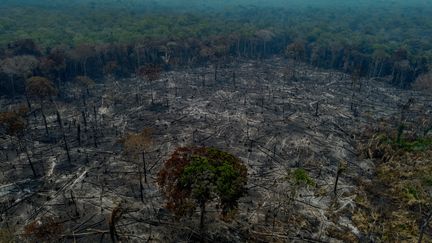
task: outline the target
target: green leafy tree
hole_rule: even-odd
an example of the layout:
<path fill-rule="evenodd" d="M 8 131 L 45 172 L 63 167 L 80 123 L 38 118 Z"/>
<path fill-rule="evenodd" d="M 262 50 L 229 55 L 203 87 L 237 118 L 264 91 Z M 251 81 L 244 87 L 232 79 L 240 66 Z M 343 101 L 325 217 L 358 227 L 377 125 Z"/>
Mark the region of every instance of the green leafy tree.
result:
<path fill-rule="evenodd" d="M 165 163 L 158 175 L 157 181 L 161 188 L 167 199 L 167 208 L 180 217 L 190 214 L 198 207 L 200 208 L 200 229 L 204 230 L 204 225 L 206 209 L 207 204 L 211 201 L 217 201 L 223 218 L 233 214 L 238 205 L 238 201 L 247 191 L 246 187 L 247 179 L 247 169 L 244 163 L 238 158 L 226 152 L 214 148 L 206 147 L 182 147 L 177 149 Z"/>

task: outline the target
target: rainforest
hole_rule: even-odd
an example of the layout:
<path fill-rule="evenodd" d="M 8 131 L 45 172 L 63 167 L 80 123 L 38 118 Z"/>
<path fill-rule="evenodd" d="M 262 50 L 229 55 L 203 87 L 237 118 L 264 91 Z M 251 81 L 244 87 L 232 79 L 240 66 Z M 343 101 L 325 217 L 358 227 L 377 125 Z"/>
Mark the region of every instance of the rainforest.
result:
<path fill-rule="evenodd" d="M 2 0 L 0 4 L 0 242 L 326 242 L 432 242 L 432 35 L 432 2 L 423 0 L 357 0 L 101 0 Z"/>

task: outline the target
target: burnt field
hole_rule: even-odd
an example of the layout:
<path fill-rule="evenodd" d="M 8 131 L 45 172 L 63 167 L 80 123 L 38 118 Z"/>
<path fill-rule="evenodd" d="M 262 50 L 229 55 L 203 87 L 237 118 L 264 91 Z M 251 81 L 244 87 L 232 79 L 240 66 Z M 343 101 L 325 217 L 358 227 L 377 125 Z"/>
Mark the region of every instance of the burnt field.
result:
<path fill-rule="evenodd" d="M 417 122 L 422 116 L 429 116 L 432 109 L 432 97 L 420 92 L 394 88 L 382 80 L 358 78 L 339 72 L 319 69 L 284 59 L 276 57 L 259 61 L 238 61 L 218 67 L 201 67 L 163 72 L 154 82 L 136 78 L 118 80 L 108 78 L 87 89 L 67 83 L 60 90 L 59 98 L 44 101 L 32 100 L 24 136 L 18 138 L 6 135 L 0 137 L 0 204 L 2 235 L 12 232 L 17 237 L 35 237 L 34 231 L 43 234 L 47 241 L 58 239 L 65 241 L 89 242 L 110 240 L 110 230 L 113 224 L 121 241 L 176 242 L 197 239 L 198 213 L 178 221 L 164 207 L 164 199 L 155 181 L 156 176 L 163 163 L 178 146 L 211 146 L 228 151 L 245 162 L 248 169 L 248 194 L 240 200 L 237 216 L 228 222 L 218 219 L 216 205 L 209 207 L 206 241 L 229 242 L 245 241 L 270 242 L 304 241 L 317 242 L 375 239 L 360 226 L 358 218 L 359 196 L 367 193 L 364 184 L 374 182 L 376 164 L 373 159 L 363 156 L 360 147 L 363 131 L 383 123 L 398 127 L 399 119 L 420 129 L 422 124 Z M 146 147 L 143 161 L 132 158 L 124 153 L 121 140 L 130 132 L 141 132 L 144 128 L 151 132 L 151 140 Z M 23 104 L 27 107 L 26 98 L 12 100 L 3 97 L 0 102 L 3 111 L 12 110 Z M 120 209 L 121 217 L 115 217 Z"/>

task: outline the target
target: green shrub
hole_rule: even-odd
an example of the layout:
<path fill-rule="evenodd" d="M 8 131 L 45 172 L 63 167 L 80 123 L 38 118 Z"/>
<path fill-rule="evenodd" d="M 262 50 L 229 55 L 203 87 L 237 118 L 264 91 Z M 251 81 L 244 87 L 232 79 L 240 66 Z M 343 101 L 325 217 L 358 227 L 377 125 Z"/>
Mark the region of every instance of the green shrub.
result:
<path fill-rule="evenodd" d="M 292 176 L 294 180 L 295 184 L 300 185 L 306 185 L 315 186 L 315 181 L 309 176 L 307 171 L 302 168 L 297 168 L 292 172 Z"/>

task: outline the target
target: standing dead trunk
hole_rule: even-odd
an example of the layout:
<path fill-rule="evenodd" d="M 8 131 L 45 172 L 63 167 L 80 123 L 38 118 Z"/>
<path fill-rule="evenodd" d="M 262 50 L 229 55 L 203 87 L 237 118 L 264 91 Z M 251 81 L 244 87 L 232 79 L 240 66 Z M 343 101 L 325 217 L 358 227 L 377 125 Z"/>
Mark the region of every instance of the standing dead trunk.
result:
<path fill-rule="evenodd" d="M 84 124 L 84 132 L 87 133 L 87 122 L 86 115 L 85 111 L 83 111 L 81 112 Z"/>
<path fill-rule="evenodd" d="M 95 125 L 93 125 L 93 140 L 95 148 L 99 147 L 98 146 L 97 139 L 97 134 Z"/>
<path fill-rule="evenodd" d="M 77 137 L 78 145 L 81 146 L 81 128 L 79 123 L 77 126 Z"/>
<path fill-rule="evenodd" d="M 334 190 L 333 190 L 335 197 L 337 194 L 337 188 L 340 175 L 340 173 L 338 169 L 336 176 L 335 182 L 334 185 Z"/>
<path fill-rule="evenodd" d="M 31 103 L 29 97 L 27 93 L 25 93 L 26 100 L 27 106 L 29 110 L 29 112 L 33 114 L 33 117 L 36 121 L 36 113 L 32 111 L 32 108 Z"/>
<path fill-rule="evenodd" d="M 71 189 L 70 194 L 71 200 L 74 206 L 75 216 L 79 216 L 79 214 L 77 204 L 72 190 Z"/>
<path fill-rule="evenodd" d="M 11 87 L 12 93 L 12 97 L 15 98 L 15 93 L 16 95 L 14 80 L 13 75 L 10 76 Z"/>
<path fill-rule="evenodd" d="M 87 103 L 86 94 L 82 94 L 83 104 L 85 108 L 87 105 Z"/>
<path fill-rule="evenodd" d="M 136 63 L 136 70 L 135 70 L 136 72 L 141 65 L 140 62 L 140 54 L 138 49 L 136 48 L 138 47 L 135 47 Z"/>
<path fill-rule="evenodd" d="M 59 111 L 58 110 L 56 111 L 57 117 L 57 118 L 62 134 L 64 145 L 68 160 L 69 164 L 71 164 L 71 158 L 68 144 L 66 136 L 64 129 L 63 124 Z"/>
<path fill-rule="evenodd" d="M 43 101 L 44 100 L 40 99 L 40 103 L 41 111 L 44 123 L 46 134 L 48 136 L 49 136 L 49 132 L 46 118 L 43 107 Z"/>
<path fill-rule="evenodd" d="M 140 198 L 142 203 L 144 203 L 144 192 L 143 194 L 144 189 L 142 181 L 142 174 L 140 169 L 139 171 L 139 177 L 140 193 Z"/>
<path fill-rule="evenodd" d="M 236 86 L 236 75 L 234 71 L 233 70 L 232 76 L 234 89 Z"/>
<path fill-rule="evenodd" d="M 355 92 L 353 87 L 351 98 L 350 107 L 351 112 L 352 111 L 354 111 L 354 106 Z"/>
<path fill-rule="evenodd" d="M 144 178 L 144 182 L 147 183 L 147 172 L 146 165 L 145 152 L 142 152 L 142 158 L 143 168 Z"/>
<path fill-rule="evenodd" d="M 206 203 L 204 202 L 203 201 L 200 205 L 200 226 L 199 226 L 201 234 L 204 232 L 205 220 L 206 207 Z"/>
<path fill-rule="evenodd" d="M 214 67 L 214 79 L 215 83 L 217 83 L 217 79 L 218 77 L 217 73 L 218 69 L 218 66 L 215 62 Z"/>
<path fill-rule="evenodd" d="M 97 139 L 97 115 L 96 108 L 97 107 L 93 106 L 94 116 L 93 132 L 94 145 L 97 149 L 98 146 Z"/>
<path fill-rule="evenodd" d="M 382 76 L 383 66 L 384 66 L 382 61 L 381 63 L 380 61 L 380 66 L 378 74 L 378 77 L 381 77 Z"/>
<path fill-rule="evenodd" d="M 97 129 L 97 113 L 96 108 L 97 107 L 93 106 L 94 118 L 94 123 Z"/>
<path fill-rule="evenodd" d="M 151 99 L 151 103 L 153 106 L 154 102 L 154 96 L 153 92 L 154 94 L 153 86 L 150 82 L 150 87 Z"/>
<path fill-rule="evenodd" d="M 83 66 L 84 76 L 87 76 L 87 66 L 86 68 L 87 64 L 87 58 L 85 58 L 83 62 Z"/>
<path fill-rule="evenodd" d="M 25 95 L 28 108 L 31 113 L 31 111 L 32 107 L 28 96 L 27 93 Z"/>
<path fill-rule="evenodd" d="M 139 107 L 140 103 L 140 98 L 138 93 L 136 94 L 135 95 L 135 102 Z"/>

